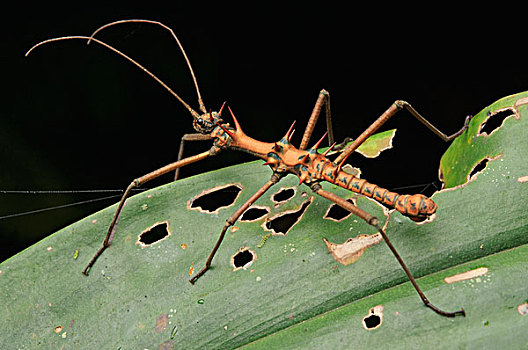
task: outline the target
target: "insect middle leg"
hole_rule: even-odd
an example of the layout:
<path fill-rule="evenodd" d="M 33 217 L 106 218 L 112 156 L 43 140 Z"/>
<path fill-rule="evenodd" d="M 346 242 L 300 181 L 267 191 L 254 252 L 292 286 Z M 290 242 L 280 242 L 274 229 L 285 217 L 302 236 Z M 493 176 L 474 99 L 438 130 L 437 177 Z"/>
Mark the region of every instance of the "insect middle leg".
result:
<path fill-rule="evenodd" d="M 83 274 L 88 275 L 89 271 L 96 261 L 99 256 L 111 245 L 113 237 L 113 233 L 126 200 L 133 189 L 147 182 L 176 169 L 184 166 L 204 159 L 210 156 L 218 154 L 217 153 L 221 150 L 213 146 L 210 150 L 178 161 L 165 166 L 132 181 L 129 186 L 128 186 L 119 203 L 116 211 L 109 227 L 101 248 L 97 251 L 83 271 Z"/>
<path fill-rule="evenodd" d="M 259 198 L 272 186 L 280 181 L 284 175 L 279 173 L 274 173 L 269 181 L 267 182 L 254 194 L 233 213 L 227 220 L 214 247 L 206 261 L 205 267 L 200 270 L 197 274 L 190 279 L 190 283 L 194 284 L 198 278 L 202 276 L 210 267 L 213 259 L 216 253 L 222 242 L 226 232 L 229 227 L 233 225 L 244 212 Z"/>
<path fill-rule="evenodd" d="M 330 94 L 324 89 L 320 91 L 319 95 L 304 133 L 299 149 L 302 150 L 306 149 L 319 116 L 324 103 L 326 107 L 326 123 L 328 135 L 329 145 L 333 144 L 334 140 L 331 118 L 330 107 Z"/>
<path fill-rule="evenodd" d="M 454 317 L 457 315 L 465 316 L 465 312 L 463 308 L 460 310 L 453 312 L 447 312 L 438 308 L 431 303 L 420 288 L 417 283 L 411 272 L 397 251 L 380 225 L 378 219 L 374 216 L 364 211 L 358 207 L 342 198 L 330 192 L 323 190 L 318 183 L 315 183 L 310 186 L 315 193 L 331 201 L 354 214 L 376 228 L 383 238 L 405 272 L 413 286 L 419 295 L 423 303 L 437 313 L 443 316 L 450 317 Z"/>

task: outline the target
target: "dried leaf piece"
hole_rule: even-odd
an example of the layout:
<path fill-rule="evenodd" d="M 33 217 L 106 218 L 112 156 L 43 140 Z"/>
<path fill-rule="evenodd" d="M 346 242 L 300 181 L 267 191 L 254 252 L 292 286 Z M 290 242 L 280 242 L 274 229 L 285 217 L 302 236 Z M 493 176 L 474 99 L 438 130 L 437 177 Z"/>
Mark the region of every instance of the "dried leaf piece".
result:
<path fill-rule="evenodd" d="M 479 268 L 475 269 L 458 274 L 448 277 L 444 278 L 444 282 L 449 284 L 461 281 L 470 279 L 476 277 L 482 276 L 486 274 L 488 272 L 488 268 L 484 267 Z"/>
<path fill-rule="evenodd" d="M 334 259 L 345 266 L 355 262 L 361 257 L 366 249 L 377 244 L 383 240 L 382 236 L 378 233 L 370 235 L 359 235 L 355 237 L 347 239 L 344 243 L 338 244 L 330 242 L 324 238 L 323 239 L 327 247 L 329 252 L 333 255 Z"/>

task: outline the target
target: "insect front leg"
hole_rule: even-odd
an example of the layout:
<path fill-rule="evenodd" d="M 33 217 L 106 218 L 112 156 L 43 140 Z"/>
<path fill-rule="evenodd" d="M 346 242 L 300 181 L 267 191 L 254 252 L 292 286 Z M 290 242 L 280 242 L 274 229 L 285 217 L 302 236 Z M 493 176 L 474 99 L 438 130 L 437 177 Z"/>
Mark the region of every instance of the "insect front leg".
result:
<path fill-rule="evenodd" d="M 332 193 L 322 189 L 318 183 L 315 183 L 310 186 L 315 193 L 331 201 L 364 220 L 369 224 L 375 227 L 381 235 L 398 261 L 425 305 L 430 308 L 438 314 L 448 317 L 454 317 L 458 315 L 466 316 L 463 308 L 460 310 L 453 312 L 447 312 L 442 310 L 431 304 L 418 285 L 415 279 L 407 266 L 397 251 L 380 225 L 378 219 L 372 215 L 364 211 L 358 207 L 342 198 Z"/>
<path fill-rule="evenodd" d="M 226 232 L 229 227 L 232 226 L 245 211 L 272 186 L 280 181 L 284 175 L 279 173 L 274 173 L 269 181 L 267 182 L 241 206 L 226 220 L 226 222 L 214 247 L 206 261 L 205 266 L 194 276 L 190 279 L 190 283 L 194 284 L 198 278 L 200 278 L 210 267 L 213 259 L 224 238 Z"/>
<path fill-rule="evenodd" d="M 210 135 L 206 134 L 196 133 L 192 133 L 194 134 L 184 134 L 182 138 L 181 139 L 178 154 L 177 161 L 180 161 L 182 159 L 184 150 L 185 142 L 188 141 L 201 141 L 210 140 L 212 139 Z M 181 167 L 178 167 L 175 171 L 174 180 L 178 180 Z"/>
<path fill-rule="evenodd" d="M 83 274 L 88 275 L 89 271 L 96 261 L 99 256 L 111 245 L 113 238 L 113 233 L 117 225 L 118 220 L 124 206 L 126 200 L 133 189 L 147 182 L 176 169 L 201 160 L 218 153 L 220 149 L 214 146 L 210 150 L 178 161 L 165 166 L 132 181 L 130 185 L 128 186 L 119 203 L 116 211 L 109 227 L 101 248 L 97 251 L 83 271 Z"/>

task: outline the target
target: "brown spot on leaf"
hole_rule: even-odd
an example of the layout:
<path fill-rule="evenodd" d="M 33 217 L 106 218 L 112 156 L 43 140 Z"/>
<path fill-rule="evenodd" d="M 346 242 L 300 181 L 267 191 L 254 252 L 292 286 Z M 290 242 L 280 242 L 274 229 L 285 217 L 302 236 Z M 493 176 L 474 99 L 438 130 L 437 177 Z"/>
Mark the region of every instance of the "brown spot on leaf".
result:
<path fill-rule="evenodd" d="M 174 348 L 174 342 L 171 340 L 169 340 L 159 345 L 158 350 L 173 350 Z"/>
<path fill-rule="evenodd" d="M 156 324 L 154 329 L 156 333 L 160 333 L 166 330 L 168 325 L 168 315 L 166 314 L 162 314 L 160 315 L 159 315 L 156 321 Z"/>

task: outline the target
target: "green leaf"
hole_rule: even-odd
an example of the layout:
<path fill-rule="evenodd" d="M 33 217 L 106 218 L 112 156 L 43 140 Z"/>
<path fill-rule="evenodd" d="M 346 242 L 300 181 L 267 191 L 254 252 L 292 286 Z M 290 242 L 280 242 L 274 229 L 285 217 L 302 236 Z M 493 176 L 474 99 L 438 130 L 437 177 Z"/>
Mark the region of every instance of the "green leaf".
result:
<path fill-rule="evenodd" d="M 378 156 L 382 151 L 392 148 L 392 140 L 394 137 L 397 129 L 393 129 L 387 131 L 375 134 L 370 137 L 361 145 L 360 145 L 356 151 L 357 152 L 368 158 L 374 158 Z"/>
<path fill-rule="evenodd" d="M 88 278 L 80 272 L 100 245 L 115 208 L 111 207 L 73 224 L 0 264 L 0 348 L 71 348 L 102 349 L 231 348 L 243 346 L 269 348 L 370 348 L 380 344 L 384 348 L 477 347 L 496 348 L 510 343 L 515 348 L 527 347 L 525 333 L 528 317 L 522 315 L 523 305 L 528 298 L 528 251 L 527 174 L 528 92 L 503 99 L 485 109 L 471 120 L 468 131 L 455 140 L 442 159 L 442 171 L 448 188 L 432 196 L 439 208 L 433 221 L 420 226 L 396 212 L 390 215 L 387 233 L 415 276 L 421 277 L 418 282 L 433 304 L 450 312 L 464 306 L 468 317 L 444 318 L 424 307 L 392 254 L 383 242 L 368 248 L 355 263 L 344 266 L 335 261 L 322 240 L 341 242 L 358 235 L 376 233 L 371 227 L 352 216 L 338 222 L 323 218 L 331 204 L 321 198 L 314 198 L 300 219 L 285 236 L 271 235 L 262 227 L 264 220 L 236 223 L 237 230 L 229 230 L 213 262 L 213 268 L 193 285 L 188 282 L 190 268 L 200 269 L 215 243 L 227 217 L 269 179 L 271 173 L 258 162 L 244 164 L 181 180 L 129 198 L 121 216 L 113 244 L 97 261 Z M 290 175 L 254 204 L 270 209 L 267 219 L 299 210 L 314 194 L 305 186 L 297 187 L 298 179 Z M 235 204 L 212 213 L 189 209 L 191 199 L 206 190 L 231 183 L 243 187 Z M 519 117 L 506 120 L 501 128 L 485 139 L 475 136 L 487 112 L 508 107 L 514 109 Z M 160 222 L 166 222 L 171 235 L 145 248 L 136 243 L 141 232 Z M 234 270 L 229 261 L 242 247 L 255 251 L 257 257 L 250 267 Z M 443 283 L 444 277 L 479 267 L 489 268 L 486 275 L 453 284 Z M 360 321 L 378 304 L 384 307 L 383 323 L 375 330 L 365 330 Z M 489 161 L 483 171 L 466 185 L 467 171 L 459 168 L 471 169 L 484 155 L 501 156 Z M 386 218 L 383 208 L 369 199 L 357 197 L 357 205 L 379 218 Z M 270 199 L 281 187 L 297 189 L 293 198 L 278 205 Z M 324 183 L 324 188 L 348 199 L 356 195 Z"/>
<path fill-rule="evenodd" d="M 357 152 L 361 154 L 367 158 L 374 158 L 378 156 L 382 151 L 393 148 L 392 141 L 396 133 L 396 129 L 392 129 L 386 131 L 375 134 L 371 136 L 356 149 L 356 153 Z M 343 149 L 353 143 L 352 141 L 348 142 L 342 147 Z M 331 155 L 339 152 L 332 151 L 328 153 Z M 326 148 L 321 149 L 326 151 Z"/>

